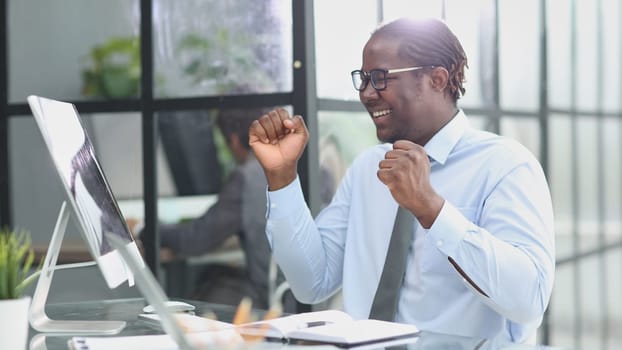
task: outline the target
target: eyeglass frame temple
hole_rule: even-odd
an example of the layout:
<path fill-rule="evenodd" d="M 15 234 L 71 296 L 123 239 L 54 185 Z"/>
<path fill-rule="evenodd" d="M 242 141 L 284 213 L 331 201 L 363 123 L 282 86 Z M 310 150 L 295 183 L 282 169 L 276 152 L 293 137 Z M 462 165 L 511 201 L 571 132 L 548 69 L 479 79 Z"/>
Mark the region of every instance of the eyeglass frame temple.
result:
<path fill-rule="evenodd" d="M 435 66 L 417 66 L 413 67 L 404 68 L 394 69 L 390 69 L 386 70 L 386 72 L 387 74 L 403 72 L 412 71 L 427 68 L 435 68 Z"/>
<path fill-rule="evenodd" d="M 426 68 L 436 68 L 436 66 L 417 66 L 413 67 L 393 69 L 386 69 L 384 70 L 385 74 L 389 74 L 402 72 L 413 71 Z M 354 78 L 353 73 L 356 72 L 363 73 L 363 75 L 368 75 L 368 77 L 365 81 L 363 78 L 361 82 L 365 82 L 365 86 L 366 88 L 367 84 L 371 83 L 373 88 L 377 90 L 373 85 L 375 84 L 371 81 L 371 70 L 370 72 L 366 72 L 363 70 L 358 69 L 360 70 L 355 70 L 351 72 L 352 78 Z M 361 91 L 365 89 L 359 89 L 355 87 L 356 91 Z M 380 71 L 384 71 L 382 70 L 380 69 Z"/>

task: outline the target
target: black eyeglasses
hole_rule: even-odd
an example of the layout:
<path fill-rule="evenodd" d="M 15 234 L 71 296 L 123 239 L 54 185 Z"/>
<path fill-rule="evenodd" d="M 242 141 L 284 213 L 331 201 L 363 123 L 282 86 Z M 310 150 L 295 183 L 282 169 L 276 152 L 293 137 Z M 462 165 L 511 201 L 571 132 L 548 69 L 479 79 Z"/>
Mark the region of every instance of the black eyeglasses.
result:
<path fill-rule="evenodd" d="M 352 81 L 355 89 L 359 91 L 363 91 L 367 86 L 368 82 L 372 81 L 371 82 L 373 88 L 377 91 L 381 91 L 386 89 L 387 85 L 387 76 L 388 74 L 418 70 L 425 68 L 434 68 L 434 66 L 416 66 L 414 67 L 403 68 L 395 69 L 373 69 L 368 72 L 361 70 L 355 70 L 351 72 Z"/>

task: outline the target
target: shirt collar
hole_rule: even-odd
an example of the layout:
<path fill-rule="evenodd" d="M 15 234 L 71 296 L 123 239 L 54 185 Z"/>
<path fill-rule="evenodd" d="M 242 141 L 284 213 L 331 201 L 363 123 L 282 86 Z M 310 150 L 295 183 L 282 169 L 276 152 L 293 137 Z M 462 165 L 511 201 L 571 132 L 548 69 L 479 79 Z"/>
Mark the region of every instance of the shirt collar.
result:
<path fill-rule="evenodd" d="M 435 161 L 441 164 L 445 163 L 451 151 L 469 126 L 469 123 L 463 111 L 459 109 L 457 114 L 442 128 L 426 143 L 424 147 L 429 157 Z"/>

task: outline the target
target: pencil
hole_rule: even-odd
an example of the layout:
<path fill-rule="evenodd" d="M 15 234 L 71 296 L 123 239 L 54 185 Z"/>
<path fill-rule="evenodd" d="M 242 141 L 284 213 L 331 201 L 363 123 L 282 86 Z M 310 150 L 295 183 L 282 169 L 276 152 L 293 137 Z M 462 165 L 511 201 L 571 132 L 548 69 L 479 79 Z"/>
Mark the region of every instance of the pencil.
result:
<path fill-rule="evenodd" d="M 232 324 L 239 325 L 244 323 L 248 323 L 251 319 L 251 314 L 252 302 L 250 298 L 246 297 L 241 300 L 239 305 L 235 313 Z"/>

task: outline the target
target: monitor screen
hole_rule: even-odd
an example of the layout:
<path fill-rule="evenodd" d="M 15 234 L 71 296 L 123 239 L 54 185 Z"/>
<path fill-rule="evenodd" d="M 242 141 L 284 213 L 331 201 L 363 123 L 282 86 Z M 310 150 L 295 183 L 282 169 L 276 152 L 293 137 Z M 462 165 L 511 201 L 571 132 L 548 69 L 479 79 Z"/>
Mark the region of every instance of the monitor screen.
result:
<path fill-rule="evenodd" d="M 96 261 L 109 287 L 113 289 L 126 280 L 133 285 L 133 279 L 116 250 L 111 247 L 104 233 L 108 232 L 118 236 L 128 243 L 136 255 L 140 254 L 97 159 L 93 146 L 81 122 L 74 104 L 29 95 L 28 102 L 67 194 L 67 202 L 75 215 L 79 230 L 86 242 L 90 252 Z"/>

